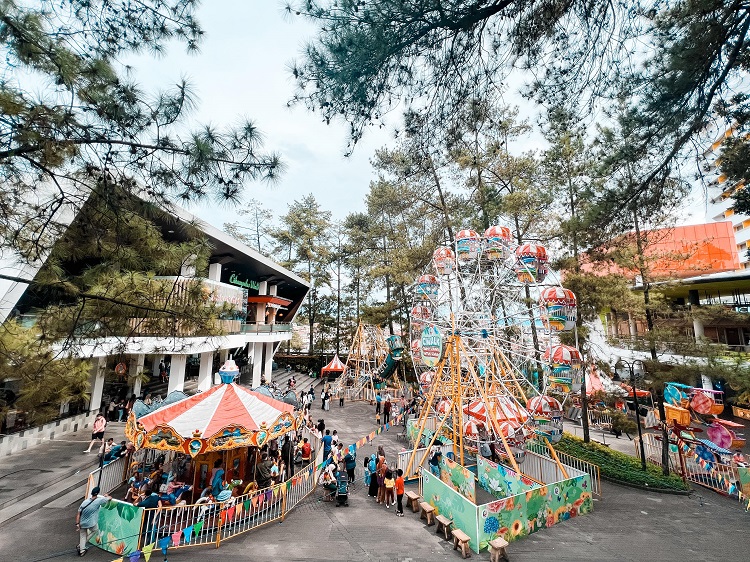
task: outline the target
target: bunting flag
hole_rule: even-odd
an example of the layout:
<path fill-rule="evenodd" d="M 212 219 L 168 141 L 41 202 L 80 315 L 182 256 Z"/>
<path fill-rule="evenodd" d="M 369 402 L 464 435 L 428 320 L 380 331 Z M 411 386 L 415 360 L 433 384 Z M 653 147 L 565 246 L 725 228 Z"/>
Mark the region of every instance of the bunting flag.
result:
<path fill-rule="evenodd" d="M 183 532 L 186 544 L 190 544 L 191 539 L 193 532 L 193 526 L 189 526 L 183 530 Z"/>
<path fill-rule="evenodd" d="M 149 562 L 151 555 L 152 551 L 155 547 L 155 543 L 154 543 L 144 547 L 142 551 L 143 557 L 144 555 L 145 562 Z"/>
<path fill-rule="evenodd" d="M 224 524 L 226 520 L 226 511 L 224 510 L 223 509 L 220 513 L 220 525 L 224 525 Z"/>
<path fill-rule="evenodd" d="M 203 521 L 200 521 L 193 525 L 193 530 L 196 535 L 200 534 L 201 531 L 203 527 L 204 523 Z"/>
<path fill-rule="evenodd" d="M 247 499 L 249 500 L 245 500 L 243 503 L 244 508 L 246 511 L 250 509 L 251 504 L 251 500 Z"/>
<path fill-rule="evenodd" d="M 170 537 L 164 537 L 158 541 L 158 545 L 164 555 L 168 554 L 167 553 L 168 548 L 170 544 Z"/>
<path fill-rule="evenodd" d="M 172 543 L 174 547 L 179 546 L 181 538 L 182 532 L 183 531 L 177 531 L 171 535 Z"/>
<path fill-rule="evenodd" d="M 226 510 L 226 519 L 231 522 L 234 518 L 235 514 L 236 511 L 235 506 L 233 506 Z"/>
<path fill-rule="evenodd" d="M 236 505 L 236 518 L 239 519 L 241 514 L 243 510 L 243 505 L 244 504 L 240 503 Z"/>
<path fill-rule="evenodd" d="M 136 550 L 128 556 L 129 562 L 138 562 L 140 558 L 141 552 L 142 551 Z"/>

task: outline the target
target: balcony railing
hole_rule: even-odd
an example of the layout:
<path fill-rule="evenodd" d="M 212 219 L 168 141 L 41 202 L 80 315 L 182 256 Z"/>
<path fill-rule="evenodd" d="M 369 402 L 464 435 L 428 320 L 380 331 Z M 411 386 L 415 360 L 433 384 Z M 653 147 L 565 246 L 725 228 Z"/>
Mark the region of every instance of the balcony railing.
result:
<path fill-rule="evenodd" d="M 277 323 L 273 324 L 257 323 L 246 323 L 241 325 L 241 333 L 287 333 L 292 331 L 293 327 L 293 323 Z"/>
<path fill-rule="evenodd" d="M 730 345 L 705 341 L 699 344 L 689 340 L 682 341 L 656 341 L 656 352 L 680 355 L 703 357 L 710 355 L 729 356 L 733 357 L 749 355 L 750 346 Z M 628 350 L 646 352 L 650 351 L 650 341 L 644 337 L 616 337 L 610 336 L 606 339 L 610 345 Z"/>

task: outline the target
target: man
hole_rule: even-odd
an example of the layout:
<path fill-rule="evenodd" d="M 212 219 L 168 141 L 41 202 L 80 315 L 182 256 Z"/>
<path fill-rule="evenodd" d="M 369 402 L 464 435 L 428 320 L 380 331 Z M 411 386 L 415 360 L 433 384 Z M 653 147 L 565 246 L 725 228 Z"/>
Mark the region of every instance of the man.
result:
<path fill-rule="evenodd" d="M 333 437 L 330 434 L 330 429 L 325 429 L 325 435 L 322 439 L 323 447 L 323 459 L 326 460 L 331 453 Z"/>
<path fill-rule="evenodd" d="M 261 456 L 261 462 L 258 466 L 256 475 L 259 489 L 264 489 L 271 486 L 272 478 L 271 469 L 273 465 L 273 462 L 265 451 Z"/>
<path fill-rule="evenodd" d="M 387 397 L 383 407 L 383 421 L 386 425 L 388 422 L 389 424 L 392 405 L 391 401 L 390 401 Z"/>
<path fill-rule="evenodd" d="M 86 545 L 90 538 L 98 533 L 98 516 L 100 507 L 112 498 L 106 495 L 99 496 L 100 490 L 98 486 L 91 489 L 91 497 L 83 501 L 78 509 L 76 517 L 76 528 L 79 532 L 79 543 L 76 548 L 79 556 L 84 556 L 87 550 Z"/>
<path fill-rule="evenodd" d="M 353 484 L 355 481 L 356 457 L 356 452 L 354 446 L 350 446 L 347 453 L 344 457 L 345 466 L 349 482 Z"/>
<path fill-rule="evenodd" d="M 431 473 L 440 478 L 440 466 L 439 466 L 442 454 L 440 450 L 437 450 L 429 461 L 430 469 Z"/>
<path fill-rule="evenodd" d="M 380 414 L 381 410 L 381 404 L 382 398 L 380 394 L 381 393 L 377 393 L 376 398 L 376 414 Z"/>
<path fill-rule="evenodd" d="M 284 442 L 281 449 L 281 456 L 283 461 L 286 466 L 287 472 L 287 478 L 290 478 L 294 473 L 294 460 L 291 442 L 292 436 L 288 434 L 284 437 Z"/>
<path fill-rule="evenodd" d="M 310 443 L 308 442 L 308 438 L 304 438 L 303 443 L 301 449 L 301 457 L 303 466 L 307 466 L 311 459 L 311 452 L 312 452 Z"/>
<path fill-rule="evenodd" d="M 111 446 L 108 451 L 104 455 L 104 462 L 107 463 L 111 461 L 126 455 L 127 454 L 126 441 L 124 440 L 119 443 L 119 444 Z M 110 442 L 113 442 L 113 439 L 110 439 Z"/>
<path fill-rule="evenodd" d="M 110 438 L 104 442 L 103 442 L 99 450 L 99 454 L 98 455 L 103 462 L 110 453 L 114 446 L 114 439 Z"/>

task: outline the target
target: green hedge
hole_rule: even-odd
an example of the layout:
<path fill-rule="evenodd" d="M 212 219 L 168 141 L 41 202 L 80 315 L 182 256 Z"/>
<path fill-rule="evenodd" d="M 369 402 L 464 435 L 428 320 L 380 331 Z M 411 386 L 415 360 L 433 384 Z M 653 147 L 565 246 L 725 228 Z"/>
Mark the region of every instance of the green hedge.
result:
<path fill-rule="evenodd" d="M 684 491 L 689 489 L 680 477 L 674 474 L 667 477 L 663 475 L 660 467 L 647 463 L 647 471 L 643 472 L 639 458 L 625 454 L 595 442 L 586 443 L 579 438 L 565 434 L 560 442 L 555 444 L 555 448 L 560 451 L 600 466 L 601 475 L 618 481 L 646 487 Z"/>

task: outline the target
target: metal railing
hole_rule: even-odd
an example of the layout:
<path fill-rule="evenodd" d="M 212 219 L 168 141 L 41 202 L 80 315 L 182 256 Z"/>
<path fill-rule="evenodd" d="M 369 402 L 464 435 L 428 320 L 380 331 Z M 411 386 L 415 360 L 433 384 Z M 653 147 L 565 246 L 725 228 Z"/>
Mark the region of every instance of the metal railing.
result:
<path fill-rule="evenodd" d="M 273 324 L 257 323 L 243 323 L 241 326 L 241 333 L 287 333 L 292 331 L 293 327 L 293 323 L 277 323 Z"/>
<path fill-rule="evenodd" d="M 586 473 L 590 475 L 592 489 L 591 493 L 602 498 L 602 490 L 599 466 L 555 449 L 555 453 L 562 464 L 568 467 L 571 467 L 582 473 Z M 551 459 L 553 458 L 547 445 L 536 440 L 526 441 L 526 450 Z M 523 470 L 526 470 L 525 465 Z"/>
<path fill-rule="evenodd" d="M 102 494 L 108 494 L 120 486 L 126 479 L 126 475 L 129 464 L 129 457 L 121 457 L 99 468 L 99 467 L 90 473 L 87 481 L 85 497 L 89 497 L 91 491 L 94 487 L 99 486 Z"/>

